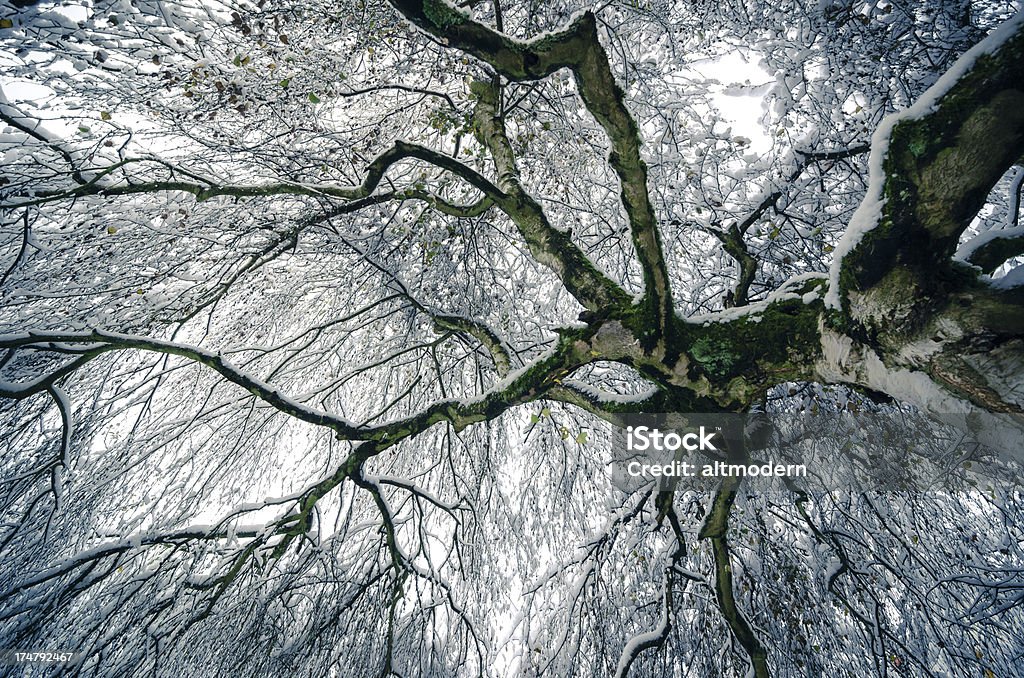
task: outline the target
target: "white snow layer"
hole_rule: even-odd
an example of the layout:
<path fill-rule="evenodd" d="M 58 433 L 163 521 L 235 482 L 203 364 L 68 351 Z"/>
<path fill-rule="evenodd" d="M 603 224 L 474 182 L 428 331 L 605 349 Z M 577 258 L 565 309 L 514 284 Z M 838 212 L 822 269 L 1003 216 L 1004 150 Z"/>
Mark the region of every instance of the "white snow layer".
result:
<path fill-rule="evenodd" d="M 883 164 L 888 152 L 890 136 L 895 125 L 904 120 L 922 118 L 933 111 L 937 103 L 973 66 L 979 57 L 993 53 L 1016 33 L 1024 22 L 1024 11 L 1021 11 L 968 51 L 945 73 L 910 107 L 902 111 L 895 112 L 885 117 L 873 134 L 869 159 L 869 182 L 865 197 L 851 218 L 849 226 L 843 236 L 837 244 L 829 274 L 830 282 L 825 302 L 827 308 L 840 309 L 839 276 L 842 259 L 857 246 L 865 234 L 877 226 L 885 203 L 883 193 L 885 179 Z"/>

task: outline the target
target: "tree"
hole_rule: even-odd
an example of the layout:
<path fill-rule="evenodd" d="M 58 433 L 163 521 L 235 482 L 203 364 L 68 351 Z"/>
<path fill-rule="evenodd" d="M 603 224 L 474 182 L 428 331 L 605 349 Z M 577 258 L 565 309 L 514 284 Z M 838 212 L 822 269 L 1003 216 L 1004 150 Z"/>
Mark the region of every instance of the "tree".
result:
<path fill-rule="evenodd" d="M 4 647 L 80 650 L 69 666 L 82 675 L 742 675 L 1009 675 L 1021 656 L 1024 515 L 1014 486 L 940 493 L 748 493 L 735 477 L 706 492 L 619 491 L 608 484 L 602 420 L 639 412 L 736 413 L 848 407 L 934 415 L 984 443 L 1010 450 L 1021 440 L 1024 304 L 1014 258 L 1024 252 L 1019 221 L 1024 125 L 1023 21 L 1002 3 L 857 3 L 496 2 L 390 1 L 168 3 L 139 0 L 62 7 L 46 2 L 4 4 L 2 236 L 3 511 L 0 615 Z M 720 97 L 765 94 L 762 140 L 732 132 Z M 723 85 L 701 69 L 728 54 L 759 64 L 767 83 Z"/>

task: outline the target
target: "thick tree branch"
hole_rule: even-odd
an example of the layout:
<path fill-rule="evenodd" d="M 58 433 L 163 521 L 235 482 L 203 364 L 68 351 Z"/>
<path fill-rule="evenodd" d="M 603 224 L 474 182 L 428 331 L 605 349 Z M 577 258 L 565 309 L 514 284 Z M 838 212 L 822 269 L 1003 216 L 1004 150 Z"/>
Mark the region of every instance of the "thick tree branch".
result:
<path fill-rule="evenodd" d="M 846 319 L 881 329 L 892 321 L 913 323 L 937 311 L 964 282 L 964 275 L 950 260 L 959 238 L 983 204 L 992 186 L 1023 154 L 1024 142 L 1024 23 L 1017 21 L 1003 27 L 973 49 L 959 63 L 960 76 L 951 87 L 949 74 L 909 109 L 886 120 L 873 138 L 871 187 L 836 253 L 829 303 L 842 306 Z M 928 308 L 908 313 L 923 298 L 928 300 Z"/>
<path fill-rule="evenodd" d="M 996 231 L 984 235 L 989 236 L 984 242 L 972 248 L 966 259 L 970 263 L 981 268 L 983 272 L 990 274 L 1009 259 L 1024 254 L 1024 228 L 1017 227 L 1003 231 Z"/>
<path fill-rule="evenodd" d="M 825 355 L 820 373 L 824 379 L 849 381 L 916 403 L 940 417 L 967 417 L 967 429 L 1000 448 L 1024 427 L 1024 385 L 1020 382 L 1024 360 L 1024 288 L 997 290 L 978 280 L 978 273 L 951 259 L 959 238 L 983 204 L 991 188 L 1021 156 L 1024 146 L 1024 21 L 1020 15 L 967 53 L 957 66 L 910 108 L 885 120 L 873 140 L 870 190 L 836 251 L 827 303 L 835 310 L 823 334 Z"/>
<path fill-rule="evenodd" d="M 644 301 L 661 336 L 672 331 L 672 309 L 671 292 L 656 220 L 647 190 L 647 169 L 639 153 L 641 140 L 637 126 L 625 106 L 624 95 L 616 82 L 597 32 L 596 17 L 590 11 L 580 15 L 564 30 L 527 42 L 517 41 L 476 22 L 443 0 L 390 0 L 392 5 L 413 22 L 448 45 L 465 51 L 486 62 L 503 76 L 515 81 L 538 80 L 564 67 L 572 70 L 586 107 L 606 132 L 611 142 L 609 162 L 619 178 L 622 189 L 622 201 L 630 223 L 634 246 L 643 270 L 646 289 Z"/>
<path fill-rule="evenodd" d="M 500 88 L 497 83 L 473 82 L 472 90 L 478 101 L 474 109 L 474 118 L 481 136 L 491 153 L 498 176 L 499 188 L 509 196 L 500 205 L 516 225 L 536 260 L 553 270 L 573 296 L 585 307 L 593 312 L 601 311 L 606 314 L 628 307 L 631 301 L 628 295 L 596 268 L 571 240 L 569 235 L 553 227 L 548 220 L 541 206 L 524 190 L 519 181 L 515 158 L 499 109 Z"/>
<path fill-rule="evenodd" d="M 711 541 L 715 567 L 715 591 L 719 607 L 735 637 L 748 655 L 756 678 L 769 678 L 770 674 L 767 663 L 767 654 L 759 639 L 737 605 L 735 599 L 731 557 L 728 539 L 728 521 L 742 478 L 731 477 L 723 479 L 721 485 L 714 495 L 711 506 L 699 537 Z"/>

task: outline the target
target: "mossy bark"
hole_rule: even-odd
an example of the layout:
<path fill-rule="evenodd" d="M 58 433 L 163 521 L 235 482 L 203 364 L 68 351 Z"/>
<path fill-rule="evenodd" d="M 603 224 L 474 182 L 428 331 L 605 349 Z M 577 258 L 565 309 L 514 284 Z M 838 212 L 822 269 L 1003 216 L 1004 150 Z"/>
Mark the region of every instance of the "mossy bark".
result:
<path fill-rule="evenodd" d="M 844 322 L 871 335 L 896 330 L 904 333 L 929 320 L 952 296 L 971 284 L 975 276 L 951 260 L 959 238 L 985 201 L 996 181 L 1024 154 L 1024 33 L 1018 33 L 992 54 L 979 57 L 973 67 L 939 101 L 929 114 L 899 122 L 892 130 L 884 163 L 884 206 L 876 226 L 865 233 L 858 245 L 841 262 L 840 293 L 844 303 Z"/>
<path fill-rule="evenodd" d="M 979 280 L 978 271 L 952 260 L 960 237 L 984 203 L 992 187 L 1024 154 L 1024 30 L 979 58 L 925 115 L 903 120 L 892 128 L 884 161 L 884 205 L 876 224 L 840 262 L 839 285 L 843 311 L 829 317 L 829 327 L 852 338 L 855 352 L 875 354 L 887 370 L 926 373 L 951 396 L 961 400 L 964 408 L 1021 415 L 1020 405 L 992 385 L 1020 379 L 1005 368 L 1024 357 L 1017 339 L 1024 334 L 1024 290 L 997 290 Z M 976 251 L 977 262 L 990 271 L 1021 250 L 1021 242 L 1008 238 Z M 982 357 L 994 350 L 1017 356 L 998 365 L 985 362 Z M 971 367 L 971 363 L 986 364 L 991 372 Z"/>

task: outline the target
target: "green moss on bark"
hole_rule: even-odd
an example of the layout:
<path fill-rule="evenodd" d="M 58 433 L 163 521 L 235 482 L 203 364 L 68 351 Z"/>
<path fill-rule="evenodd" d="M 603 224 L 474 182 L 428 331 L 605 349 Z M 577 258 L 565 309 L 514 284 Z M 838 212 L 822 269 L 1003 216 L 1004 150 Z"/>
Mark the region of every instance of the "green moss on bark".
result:
<path fill-rule="evenodd" d="M 839 330 L 864 338 L 887 332 L 912 333 L 921 319 L 941 308 L 949 297 L 970 281 L 950 259 L 960 236 L 984 202 L 991 187 L 1024 150 L 1024 50 L 1024 33 L 1018 34 L 992 54 L 979 57 L 964 76 L 939 101 L 928 115 L 902 120 L 892 129 L 883 168 L 886 179 L 883 190 L 884 208 L 875 227 L 863 235 L 857 247 L 840 262 L 839 290 L 843 305 L 841 317 L 830 319 Z M 906 320 L 906 325 L 895 326 L 884 319 L 898 316 Z M 851 296 L 861 295 L 860 304 L 850 305 Z M 890 301 L 894 306 L 888 310 L 881 307 Z M 864 311 L 869 317 L 852 317 Z"/>
<path fill-rule="evenodd" d="M 738 379 L 743 383 L 734 383 L 731 390 L 745 392 L 765 384 L 807 377 L 808 366 L 814 363 L 821 351 L 818 322 L 822 310 L 821 303 L 805 304 L 799 298 L 773 304 L 763 311 L 735 321 L 688 329 L 690 339 L 685 351 L 712 383 L 731 383 Z"/>
<path fill-rule="evenodd" d="M 730 343 L 712 337 L 701 337 L 690 346 L 690 353 L 709 375 L 716 377 L 725 376 L 740 358 L 739 354 L 733 352 L 734 346 Z"/>
<path fill-rule="evenodd" d="M 465 15 L 449 5 L 442 0 L 423 0 L 423 13 L 436 28 L 443 30 L 463 23 L 468 19 Z"/>

